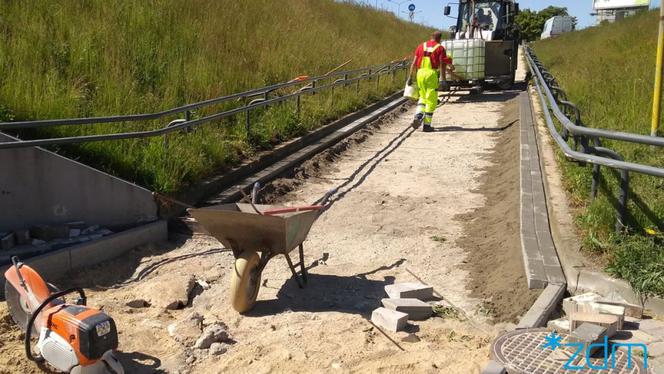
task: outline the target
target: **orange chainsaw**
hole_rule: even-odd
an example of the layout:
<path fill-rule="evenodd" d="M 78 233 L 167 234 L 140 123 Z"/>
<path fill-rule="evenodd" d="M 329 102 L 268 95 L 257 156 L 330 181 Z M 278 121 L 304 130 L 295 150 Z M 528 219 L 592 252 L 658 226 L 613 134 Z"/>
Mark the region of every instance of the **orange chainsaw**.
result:
<path fill-rule="evenodd" d="M 45 282 L 37 272 L 14 257 L 12 261 L 13 265 L 5 272 L 5 297 L 11 317 L 25 333 L 25 351 L 28 358 L 38 363 L 46 362 L 50 366 L 65 373 L 80 374 L 124 374 L 123 367 L 113 354 L 118 345 L 118 335 L 114 320 L 100 309 L 86 306 L 86 297 L 82 288 L 73 288 L 60 291 L 52 285 Z M 67 303 L 63 296 L 78 292 L 78 298 L 74 304 Z M 35 354 L 31 345 L 32 335 L 38 336 Z"/>

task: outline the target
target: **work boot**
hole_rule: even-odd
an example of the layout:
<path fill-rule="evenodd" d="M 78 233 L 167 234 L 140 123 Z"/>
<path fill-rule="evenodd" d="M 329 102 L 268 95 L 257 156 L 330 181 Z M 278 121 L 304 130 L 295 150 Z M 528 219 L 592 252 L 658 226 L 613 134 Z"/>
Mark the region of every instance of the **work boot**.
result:
<path fill-rule="evenodd" d="M 425 124 L 422 131 L 425 132 L 433 132 L 434 130 L 432 126 L 431 125 Z"/>
<path fill-rule="evenodd" d="M 422 123 L 424 117 L 422 113 L 417 113 L 411 124 L 411 127 L 414 129 L 418 129 Z"/>

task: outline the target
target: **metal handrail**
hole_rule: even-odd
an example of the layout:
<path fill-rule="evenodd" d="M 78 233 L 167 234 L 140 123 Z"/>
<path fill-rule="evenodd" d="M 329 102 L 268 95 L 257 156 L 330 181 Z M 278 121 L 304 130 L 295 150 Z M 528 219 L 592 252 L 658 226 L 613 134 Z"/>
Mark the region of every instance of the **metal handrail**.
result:
<path fill-rule="evenodd" d="M 359 87 L 360 80 L 369 80 L 401 70 L 405 70 L 409 64 L 406 60 L 402 60 L 383 65 L 333 73 L 327 75 L 282 83 L 190 104 L 154 113 L 114 116 L 84 118 L 7 122 L 0 122 L 0 131 L 68 125 L 83 125 L 119 122 L 134 122 L 158 119 L 165 116 L 185 112 L 185 119 L 177 119 L 172 121 L 164 127 L 152 130 L 81 136 L 17 141 L 0 143 L 0 149 L 4 149 L 54 145 L 59 144 L 75 144 L 88 142 L 153 137 L 163 135 L 180 130 L 189 129 L 211 121 L 232 116 L 258 108 L 286 101 L 292 98 L 297 98 L 298 114 L 300 110 L 300 102 L 299 97 L 304 94 L 313 94 L 326 89 L 357 82 Z M 216 113 L 197 119 L 188 119 L 191 110 L 236 99 L 248 98 L 266 94 L 276 90 L 301 85 L 306 86 L 292 93 L 269 99 L 265 98 L 253 100 L 247 105 Z M 331 83 L 323 85 L 316 85 L 317 82 L 335 78 L 343 75 L 344 79 L 337 79 Z M 361 75 L 351 78 L 346 77 L 357 74 Z M 247 122 L 247 131 L 249 131 L 249 122 Z"/>
<path fill-rule="evenodd" d="M 619 140 L 633 143 L 656 146 L 664 146 L 664 139 L 601 129 L 597 129 L 580 126 L 580 110 L 569 101 L 560 99 L 561 94 L 567 99 L 565 92 L 558 86 L 553 76 L 543 67 L 530 48 L 526 47 L 525 57 L 534 80 L 537 93 L 543 108 L 544 118 L 550 133 L 567 158 L 594 165 L 592 174 L 593 180 L 592 184 L 591 199 L 596 196 L 600 176 L 599 167 L 604 166 L 618 170 L 621 174 L 620 193 L 618 215 L 616 225 L 616 230 L 623 230 L 625 226 L 629 185 L 629 171 L 664 178 L 664 168 L 624 161 L 617 152 L 600 146 L 600 138 Z M 582 139 L 582 152 L 572 149 L 567 142 L 567 133 Z M 563 113 L 559 105 L 571 108 L 575 114 L 576 125 Z M 562 134 L 558 132 L 551 115 L 550 110 L 562 125 Z M 594 145 L 591 147 L 589 140 L 593 140 Z M 552 91 L 559 93 L 555 97 Z"/>

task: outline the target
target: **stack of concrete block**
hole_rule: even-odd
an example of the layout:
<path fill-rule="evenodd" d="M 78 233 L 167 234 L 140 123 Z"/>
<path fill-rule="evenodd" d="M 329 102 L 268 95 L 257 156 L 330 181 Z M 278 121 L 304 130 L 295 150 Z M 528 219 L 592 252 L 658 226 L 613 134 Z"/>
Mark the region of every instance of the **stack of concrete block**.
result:
<path fill-rule="evenodd" d="M 383 306 L 373 311 L 371 321 L 378 326 L 390 331 L 396 332 L 405 328 L 408 320 L 424 320 L 430 318 L 433 313 L 431 305 L 424 301 L 433 300 L 433 287 L 420 283 L 399 283 L 385 286 L 385 291 L 389 298 L 382 299 Z"/>
<path fill-rule="evenodd" d="M 0 263 L 9 262 L 8 258 L 15 256 L 24 259 L 45 253 L 50 251 L 59 249 L 98 239 L 114 233 L 106 228 L 102 228 L 98 225 L 87 225 L 83 221 L 61 224 L 42 224 L 36 225 L 28 229 L 18 229 L 11 232 L 0 233 L 0 250 L 2 250 L 2 255 L 0 255 Z"/>

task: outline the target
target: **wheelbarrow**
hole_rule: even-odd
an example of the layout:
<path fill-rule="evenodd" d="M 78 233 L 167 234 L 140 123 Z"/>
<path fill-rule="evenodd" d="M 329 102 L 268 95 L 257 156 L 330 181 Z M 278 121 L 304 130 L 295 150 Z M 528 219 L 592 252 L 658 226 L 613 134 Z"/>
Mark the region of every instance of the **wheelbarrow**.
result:
<path fill-rule="evenodd" d="M 260 288 L 261 274 L 270 259 L 278 255 L 284 255 L 295 280 L 301 289 L 307 282 L 307 274 L 304 262 L 304 252 L 303 243 L 313 224 L 323 210 L 323 205 L 316 205 L 300 207 L 277 207 L 270 205 L 258 205 L 253 203 L 242 203 L 222 204 L 198 209 L 188 209 L 189 213 L 213 236 L 227 248 L 231 248 L 235 259 L 231 280 L 230 296 L 233 308 L 241 314 L 253 308 Z M 299 248 L 299 263 L 293 264 L 289 253 L 295 249 Z M 300 275 L 296 269 L 298 265 L 300 269 Z M 253 193 L 252 200 L 256 199 Z"/>

